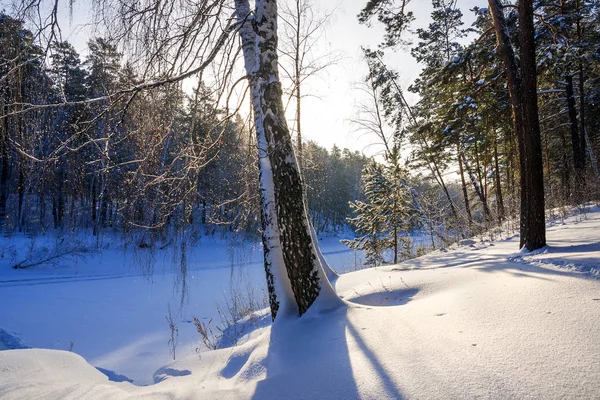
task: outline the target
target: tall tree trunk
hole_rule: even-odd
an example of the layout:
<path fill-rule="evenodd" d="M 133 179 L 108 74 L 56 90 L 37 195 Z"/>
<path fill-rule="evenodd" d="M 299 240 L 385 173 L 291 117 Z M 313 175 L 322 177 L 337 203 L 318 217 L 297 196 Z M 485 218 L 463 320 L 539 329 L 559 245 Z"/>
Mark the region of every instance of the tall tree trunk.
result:
<path fill-rule="evenodd" d="M 543 168 L 539 122 L 537 106 L 535 46 L 534 38 L 533 9 L 531 0 L 522 0 L 518 1 L 519 27 L 520 57 L 521 69 L 517 68 L 516 59 L 508 31 L 500 0 L 488 0 L 500 51 L 504 63 L 515 123 L 519 151 L 520 181 L 521 194 L 520 199 L 520 247 L 525 247 L 530 251 L 545 246 L 545 221 L 543 175 Z"/>
<path fill-rule="evenodd" d="M 18 168 L 18 175 L 17 190 L 18 194 L 17 215 L 17 219 L 18 229 L 20 233 L 23 229 L 24 207 L 24 203 L 25 187 L 23 159 L 24 158 L 20 155 L 17 156 Z"/>
<path fill-rule="evenodd" d="M 564 77 L 567 83 L 566 88 L 566 97 L 570 124 L 571 140 L 573 156 L 573 161 L 575 180 L 575 195 L 573 200 L 575 204 L 580 204 L 583 200 L 582 195 L 584 184 L 585 155 L 583 151 L 585 145 L 580 142 L 580 134 L 578 126 L 576 106 L 574 95 L 572 76 L 568 75 Z"/>
<path fill-rule="evenodd" d="M 564 132 L 561 128 L 560 130 L 562 153 L 561 182 L 563 197 L 563 204 L 568 204 L 570 200 L 571 195 L 570 188 L 570 171 L 569 158 L 567 153 L 568 145 L 566 137 Z"/>
<path fill-rule="evenodd" d="M 257 0 L 255 10 L 251 16 L 248 0 L 235 0 L 237 19 L 241 25 L 239 31 L 241 37 L 246 70 L 249 77 L 254 111 L 256 135 L 259 154 L 260 188 L 264 260 L 272 317 L 279 315 L 304 314 L 318 298 L 322 300 L 319 306 L 327 308 L 343 304 L 329 283 L 321 265 L 311 236 L 309 220 L 303 197 L 302 182 L 283 108 L 281 86 L 278 75 L 277 54 L 277 5 L 275 0 Z M 253 15 L 254 21 L 248 20 Z"/>
<path fill-rule="evenodd" d="M 9 170 L 9 140 L 8 136 L 9 132 L 9 125 L 8 118 L 4 118 L 2 122 L 2 129 L 0 139 L 0 233 L 4 233 L 7 227 L 8 216 L 6 208 L 8 196 Z"/>
<path fill-rule="evenodd" d="M 97 187 L 96 180 L 97 182 L 96 175 L 94 174 L 92 175 L 91 190 L 91 219 L 93 230 L 93 235 L 97 235 L 96 234 L 97 206 L 97 190 L 96 185 Z"/>
<path fill-rule="evenodd" d="M 507 25 L 500 0 L 488 0 L 499 49 L 506 71 L 507 85 L 509 90 L 514 120 L 514 125 L 517 139 L 519 158 L 520 207 L 520 247 L 524 247 L 528 232 L 529 205 L 527 198 L 526 164 L 524 155 L 523 122 L 523 114 L 521 94 L 521 81 L 519 72 L 517 68 L 516 59 L 513 48 L 511 43 Z"/>
<path fill-rule="evenodd" d="M 499 165 L 498 148 L 496 132 L 494 132 L 494 162 L 495 172 L 494 172 L 496 192 L 498 213 L 498 223 L 502 223 L 504 219 L 504 203 L 502 191 L 501 178 Z"/>
<path fill-rule="evenodd" d="M 394 227 L 394 256 L 393 263 L 396 264 L 397 264 L 398 260 L 398 232 L 397 227 Z"/>
<path fill-rule="evenodd" d="M 487 188 L 486 171 L 486 167 L 485 154 L 483 155 L 484 159 L 484 168 L 483 175 L 481 171 L 480 160 L 480 154 L 478 146 L 476 140 L 474 143 L 476 167 L 477 177 L 479 185 L 480 191 L 478 194 L 482 203 L 484 207 L 484 217 L 486 222 L 491 221 L 491 213 L 487 201 Z M 465 165 L 467 162 L 465 159 Z"/>
<path fill-rule="evenodd" d="M 579 131 L 581 147 L 581 151 L 584 156 L 583 161 L 583 165 L 585 170 L 585 154 L 587 149 L 586 142 L 585 114 L 585 89 L 584 84 L 585 80 L 582 61 L 579 62 L 578 81 L 578 85 L 579 117 L 580 122 L 579 127 Z"/>
<path fill-rule="evenodd" d="M 443 177 L 436 163 L 431 163 L 434 165 L 431 169 L 436 180 L 441 187 L 448 201 L 453 215 L 457 220 L 459 219 L 457 211 L 448 189 L 444 182 Z"/>
<path fill-rule="evenodd" d="M 463 153 L 459 154 L 462 158 L 471 182 L 474 188 L 476 193 L 480 200 L 484 209 L 485 220 L 488 221 L 491 215 L 487 202 L 487 200 L 484 195 L 482 189 L 479 184 L 475 175 L 470 167 L 468 162 Z"/>
<path fill-rule="evenodd" d="M 519 0 L 518 4 L 519 22 L 519 32 L 521 75 L 521 92 L 524 115 L 523 122 L 525 123 L 523 132 L 526 167 L 526 184 L 523 189 L 527 190 L 527 199 L 529 206 L 528 226 L 524 246 L 531 251 L 546 246 L 545 217 L 545 206 L 542 151 L 537 98 L 537 73 L 535 51 L 535 30 L 533 16 L 533 7 L 532 0 Z"/>
<path fill-rule="evenodd" d="M 579 60 L 578 67 L 578 72 L 579 110 L 580 124 L 579 128 L 580 132 L 581 153 L 583 156 L 583 166 L 585 170 L 586 139 L 585 118 L 585 103 L 584 86 L 585 80 L 584 73 L 581 50 L 581 46 L 578 51 Z M 577 17 L 576 25 L 577 37 L 579 45 L 583 46 L 583 28 L 581 24 L 581 19 L 582 19 L 580 7 L 580 1 L 576 0 L 576 9 Z"/>
<path fill-rule="evenodd" d="M 457 154 L 459 169 L 459 174 L 460 174 L 462 190 L 466 213 L 468 218 L 469 230 L 472 231 L 472 217 L 469 200 L 467 187 L 466 182 L 464 175 L 464 170 L 461 153 L 460 145 L 461 144 L 457 143 Z"/>

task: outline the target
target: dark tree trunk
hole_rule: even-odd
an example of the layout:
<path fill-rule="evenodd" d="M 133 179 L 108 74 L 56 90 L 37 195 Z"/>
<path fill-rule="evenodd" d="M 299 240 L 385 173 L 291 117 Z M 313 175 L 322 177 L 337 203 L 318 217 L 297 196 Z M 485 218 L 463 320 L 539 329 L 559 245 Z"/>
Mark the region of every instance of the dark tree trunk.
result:
<path fill-rule="evenodd" d="M 457 211 L 448 189 L 444 182 L 443 177 L 436 164 L 434 162 L 433 167 L 434 176 L 442 188 L 443 191 L 449 203 L 451 210 L 452 213 L 455 219 L 459 219 Z"/>
<path fill-rule="evenodd" d="M 44 221 L 45 217 L 45 209 L 44 192 L 42 189 L 38 194 L 38 210 L 39 222 L 41 227 L 44 232 L 45 229 L 45 225 Z"/>
<path fill-rule="evenodd" d="M 583 155 L 583 166 L 585 170 L 586 161 L 585 156 L 587 150 L 586 141 L 585 114 L 585 93 L 584 84 L 585 80 L 582 62 L 580 60 L 579 65 L 578 88 L 579 94 L 578 98 L 579 102 L 579 117 L 580 121 L 579 128 L 580 135 L 581 151 Z"/>
<path fill-rule="evenodd" d="M 506 163 L 506 174 L 507 188 L 508 190 L 510 203 L 508 207 L 509 215 L 514 215 L 514 211 L 517 207 L 514 207 L 514 203 L 516 195 L 515 192 L 515 188 L 514 161 L 515 157 L 514 152 L 514 139 L 510 132 L 505 132 L 504 148 Z"/>
<path fill-rule="evenodd" d="M 545 222 L 545 206 L 542 150 L 537 99 L 537 75 L 536 66 L 533 9 L 532 0 L 520 0 L 518 4 L 521 74 L 521 91 L 524 116 L 523 117 L 524 127 L 523 134 L 526 165 L 526 185 L 521 189 L 528 192 L 526 196 L 529 207 L 528 223 L 524 245 L 530 252 L 546 245 Z"/>
<path fill-rule="evenodd" d="M 571 195 L 570 188 L 570 171 L 569 158 L 567 152 L 568 146 L 566 137 L 564 131 L 560 129 L 562 153 L 562 164 L 561 183 L 563 196 L 563 200 L 564 204 L 568 204 L 570 200 Z"/>
<path fill-rule="evenodd" d="M 457 151 L 460 177 L 465 208 L 468 220 L 469 228 L 470 232 L 472 229 L 472 217 L 469 200 L 467 187 L 466 182 L 464 175 L 464 169 L 461 155 L 460 144 L 457 144 Z"/>
<path fill-rule="evenodd" d="M 477 178 L 470 167 L 468 162 L 464 155 L 465 154 L 461 154 L 463 161 L 471 182 L 473 186 L 475 191 L 481 202 L 484 209 L 485 220 L 488 222 L 491 214 L 487 202 L 487 200 L 484 195 L 482 189 L 479 184 Z"/>
<path fill-rule="evenodd" d="M 579 110 L 580 124 L 579 126 L 580 134 L 581 152 L 583 156 L 583 166 L 585 170 L 586 139 L 585 118 L 585 102 L 584 87 L 585 79 L 582 59 L 581 48 L 579 51 L 578 75 L 579 103 Z M 576 0 L 576 9 L 577 17 L 576 26 L 577 38 L 580 46 L 583 45 L 583 28 L 581 22 L 582 16 L 580 8 L 580 1 Z"/>
<path fill-rule="evenodd" d="M 397 264 L 398 260 L 398 232 L 397 227 L 394 227 L 394 258 L 393 263 L 396 264 Z"/>
<path fill-rule="evenodd" d="M 8 194 L 9 172 L 9 138 L 8 140 L 9 127 L 8 118 L 3 118 L 3 126 L 0 145 L 0 232 L 2 233 L 6 230 L 8 217 L 6 208 L 7 204 Z"/>
<path fill-rule="evenodd" d="M 573 163 L 575 180 L 574 203 L 577 204 L 581 203 L 584 181 L 585 155 L 584 151 L 585 145 L 580 142 L 580 134 L 578 126 L 576 106 L 574 95 L 572 76 L 569 75 L 565 76 L 566 84 L 566 97 L 570 124 L 571 140 L 573 156 Z"/>
<path fill-rule="evenodd" d="M 481 168 L 479 147 L 476 140 L 474 141 L 475 159 L 475 163 L 477 175 L 478 182 L 482 192 L 482 198 L 487 201 L 487 197 L 486 188 L 482 175 Z M 484 162 L 484 170 L 485 168 L 485 160 Z M 487 215 L 486 218 L 487 220 Z"/>
<path fill-rule="evenodd" d="M 61 169 L 58 174 L 57 178 L 56 207 L 55 228 L 63 228 L 64 210 L 64 185 L 65 173 L 60 166 Z"/>
<path fill-rule="evenodd" d="M 102 194 L 101 197 L 100 217 L 99 226 L 103 228 L 107 226 L 108 216 L 108 209 L 110 201 L 109 197 L 108 190 L 105 189 Z"/>
<path fill-rule="evenodd" d="M 502 190 L 500 170 L 499 166 L 498 147 L 496 134 L 494 132 L 494 164 L 495 170 L 494 174 L 496 191 L 498 213 L 498 223 L 501 223 L 504 219 L 505 214 L 504 209 L 504 203 Z"/>
<path fill-rule="evenodd" d="M 93 234 L 96 235 L 97 233 L 96 229 L 97 213 L 97 199 L 96 178 L 94 177 L 92 178 L 91 187 L 92 194 L 91 205 L 91 218 L 93 229 Z"/>
<path fill-rule="evenodd" d="M 523 146 L 524 142 L 523 135 L 523 111 L 521 95 L 521 81 L 514 52 L 508 32 L 507 25 L 500 0 L 488 0 L 498 43 L 499 51 L 503 60 L 506 72 L 507 84 L 509 90 L 514 120 L 514 125 L 517 139 L 519 158 L 520 207 L 520 247 L 524 247 L 528 229 L 529 205 L 527 198 L 528 190 L 526 190 L 527 183 L 526 176 L 526 165 Z"/>
<path fill-rule="evenodd" d="M 24 172 L 23 161 L 22 156 L 18 156 L 18 173 L 17 192 L 18 192 L 17 219 L 18 229 L 20 233 L 23 227 L 23 223 L 24 211 L 23 212 L 25 189 Z"/>
<path fill-rule="evenodd" d="M 520 70 L 518 69 L 514 52 L 508 32 L 502 6 L 499 0 L 489 0 L 490 9 L 502 58 L 504 62 L 515 122 L 519 151 L 521 202 L 520 235 L 520 246 L 526 248 L 531 251 L 544 246 L 546 242 L 545 237 L 545 220 L 542 152 L 537 104 L 537 86 L 533 14 L 533 8 L 531 0 L 522 0 L 518 1 L 520 57 Z"/>

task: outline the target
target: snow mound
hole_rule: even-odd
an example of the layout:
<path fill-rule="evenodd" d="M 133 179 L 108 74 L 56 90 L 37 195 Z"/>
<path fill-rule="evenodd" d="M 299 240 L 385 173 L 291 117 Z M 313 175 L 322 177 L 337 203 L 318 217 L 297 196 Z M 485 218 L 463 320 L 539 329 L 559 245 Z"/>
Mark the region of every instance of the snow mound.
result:
<path fill-rule="evenodd" d="M 0 399 L 103 399 L 122 398 L 125 392 L 116 385 L 124 385 L 110 382 L 108 377 L 90 365 L 80 356 L 72 352 L 40 349 L 14 350 L 0 351 Z"/>
<path fill-rule="evenodd" d="M 600 391 L 600 289 L 600 280 L 593 274 L 600 266 L 600 210 L 596 209 L 584 220 L 571 220 L 548 229 L 548 248 L 532 253 L 518 252 L 518 237 L 490 244 L 467 245 L 396 265 L 370 269 L 341 275 L 334 284 L 347 305 L 326 313 L 311 310 L 301 318 L 284 320 L 253 331 L 237 346 L 188 356 L 161 368 L 155 375 L 156 384 L 144 387 L 111 381 L 74 353 L 42 350 L 17 350 L 0 352 L 0 399 L 42 398 L 47 399 L 260 399 L 359 399 L 538 398 L 543 399 L 576 398 L 586 399 L 597 398 Z"/>

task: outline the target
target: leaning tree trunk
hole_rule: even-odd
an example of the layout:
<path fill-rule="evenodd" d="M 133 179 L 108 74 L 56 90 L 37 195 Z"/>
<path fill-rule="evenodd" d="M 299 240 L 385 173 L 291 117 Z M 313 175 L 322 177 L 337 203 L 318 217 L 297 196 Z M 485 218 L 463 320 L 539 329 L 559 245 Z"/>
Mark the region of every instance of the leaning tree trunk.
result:
<path fill-rule="evenodd" d="M 275 0 L 257 0 L 255 10 L 251 14 L 248 0 L 235 0 L 246 70 L 249 77 L 259 157 L 261 212 L 262 217 L 264 260 L 272 317 L 279 315 L 304 314 L 318 298 L 322 300 L 320 306 L 333 307 L 342 303 L 330 284 L 321 265 L 311 234 L 308 216 L 303 197 L 302 182 L 283 108 L 281 84 L 279 80 L 277 58 L 277 5 Z"/>

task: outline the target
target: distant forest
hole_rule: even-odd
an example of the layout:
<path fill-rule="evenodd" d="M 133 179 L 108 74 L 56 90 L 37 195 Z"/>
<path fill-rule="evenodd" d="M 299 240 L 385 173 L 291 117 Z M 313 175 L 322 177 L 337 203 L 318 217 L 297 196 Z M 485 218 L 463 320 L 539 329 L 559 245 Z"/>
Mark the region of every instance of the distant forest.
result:
<path fill-rule="evenodd" d="M 144 229 L 163 234 L 171 227 L 196 226 L 200 235 L 222 232 L 255 232 L 260 224 L 256 143 L 250 127 L 239 114 L 228 114 L 217 106 L 217 100 L 209 88 L 200 85 L 190 96 L 183 92 L 179 84 L 167 85 L 129 99 L 90 101 L 120 90 L 126 90 L 140 83 L 133 68 L 124 61 L 116 46 L 101 38 L 89 40 L 88 55 L 84 61 L 69 42 L 52 42 L 46 60 L 43 49 L 33 43 L 32 33 L 21 22 L 2 13 L 0 20 L 2 95 L 0 202 L 0 222 L 3 231 L 43 232 L 52 229 L 70 229 L 89 228 L 94 235 L 105 229 L 120 230 Z M 311 141 L 304 144 L 304 174 L 314 225 L 318 231 L 334 231 L 347 227 L 346 218 L 351 215 L 348 202 L 361 197 L 360 175 L 367 159 L 358 153 L 335 147 L 329 151 Z M 43 105 L 30 110 L 32 104 Z"/>
<path fill-rule="evenodd" d="M 356 117 L 355 126 L 371 135 L 385 149 L 378 157 L 368 158 L 355 151 L 323 148 L 313 142 L 295 141 L 310 218 L 317 232 L 355 231 L 358 239 L 348 245 L 373 251 L 372 264 L 380 264 L 383 250 L 398 247 L 406 232 L 418 229 L 431 236 L 433 245 L 472 236 L 516 219 L 538 222 L 545 209 L 581 204 L 600 197 L 598 158 L 600 147 L 600 2 L 593 0 L 535 1 L 532 8 L 534 26 L 525 25 L 528 10 L 490 0 L 490 8 L 473 8 L 476 19 L 471 27 L 463 26 L 463 11 L 452 0 L 434 0 L 430 26 L 417 29 L 410 44 L 404 35 L 414 16 L 381 0 L 371 0 L 359 15 L 359 22 L 383 24 L 386 33 L 378 49 L 363 49 L 368 72 L 363 85 L 372 100 Z M 228 94 L 199 78 L 191 94 L 182 89 L 183 74 L 173 77 L 157 60 L 156 72 L 130 61 L 120 41 L 101 37 L 90 38 L 85 60 L 68 41 L 42 40 L 21 18 L 2 13 L 0 19 L 0 228 L 3 232 L 43 232 L 53 229 L 88 229 L 95 235 L 106 230 L 121 232 L 144 229 L 156 238 L 168 236 L 171 230 L 193 229 L 200 235 L 228 232 L 253 234 L 261 227 L 258 157 L 254 121 L 236 109 L 224 106 Z M 406 89 L 419 95 L 417 104 L 408 104 L 399 83 L 400 73 L 385 65 L 397 46 L 410 47 L 412 56 L 424 67 L 419 77 Z M 531 250 L 545 243 L 536 227 L 525 237 Z M 221 58 L 234 57 L 234 41 Z"/>

